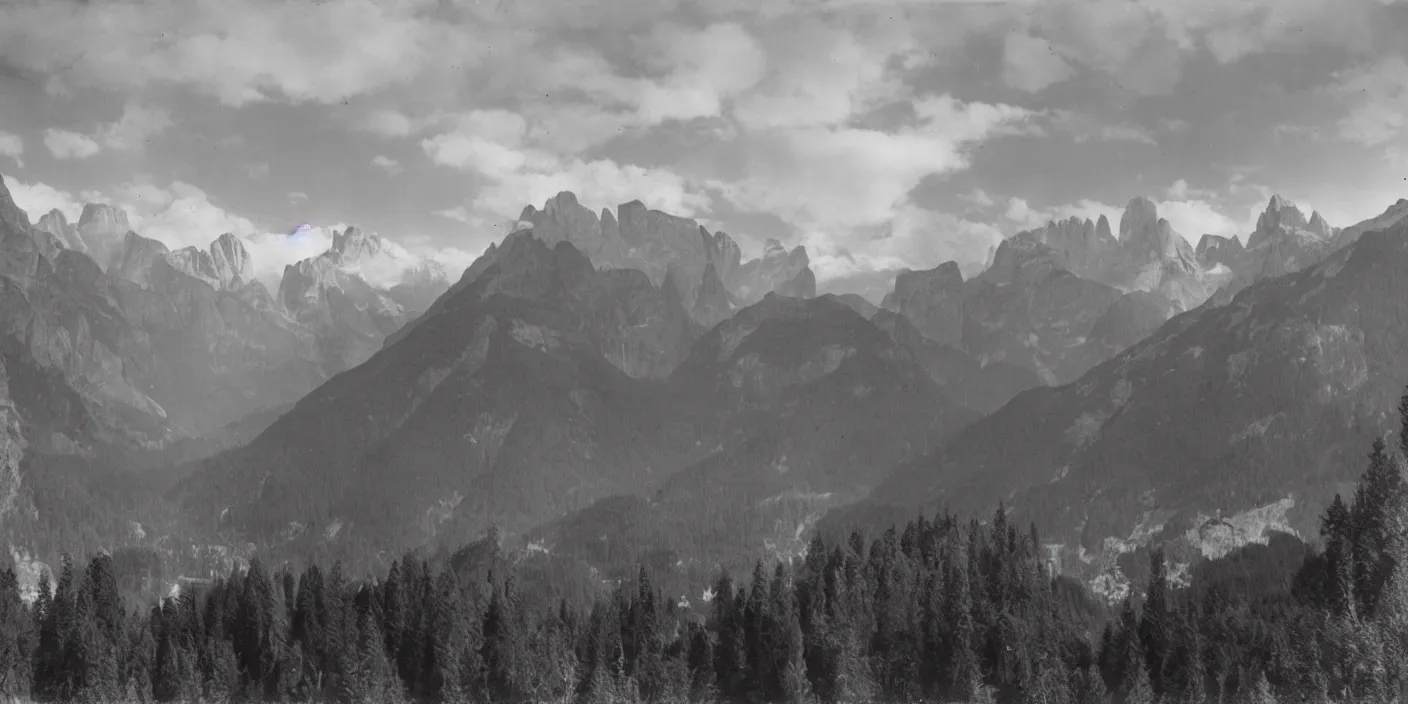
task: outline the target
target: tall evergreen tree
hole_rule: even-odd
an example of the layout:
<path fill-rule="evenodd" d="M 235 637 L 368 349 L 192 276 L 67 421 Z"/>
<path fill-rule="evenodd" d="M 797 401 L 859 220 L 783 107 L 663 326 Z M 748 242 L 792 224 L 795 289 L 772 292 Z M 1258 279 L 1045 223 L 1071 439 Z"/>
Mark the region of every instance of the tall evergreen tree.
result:
<path fill-rule="evenodd" d="M 1391 513 L 1403 502 L 1404 486 L 1397 459 L 1389 455 L 1381 438 L 1376 438 L 1369 456 L 1369 466 L 1357 487 L 1351 512 L 1354 540 L 1352 553 L 1357 605 L 1360 615 L 1372 617 L 1375 613 L 1379 597 L 1384 590 L 1396 564 L 1394 545 L 1395 530 L 1391 523 Z"/>
<path fill-rule="evenodd" d="M 1150 575 L 1139 625 L 1139 632 L 1151 685 L 1156 694 L 1164 694 L 1167 690 L 1164 681 L 1164 664 L 1170 653 L 1171 637 L 1168 585 L 1165 555 L 1162 548 L 1156 548 L 1150 555 Z"/>

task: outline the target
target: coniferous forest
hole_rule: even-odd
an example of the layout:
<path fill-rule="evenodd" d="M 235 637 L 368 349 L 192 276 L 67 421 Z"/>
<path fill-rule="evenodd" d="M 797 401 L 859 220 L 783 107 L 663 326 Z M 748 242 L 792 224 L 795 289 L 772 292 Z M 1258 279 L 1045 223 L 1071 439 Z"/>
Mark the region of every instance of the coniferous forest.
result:
<path fill-rule="evenodd" d="M 701 609 L 666 598 L 646 570 L 588 608 L 530 600 L 510 569 L 471 574 L 408 554 L 375 580 L 349 580 L 338 566 L 271 571 L 259 562 L 147 609 L 124 605 L 109 555 L 98 555 L 82 566 L 66 560 L 55 583 L 43 577 L 37 599 L 24 603 L 14 571 L 0 572 L 0 694 L 10 699 L 55 702 L 337 701 L 342 702 L 1010 702 L 1142 704 L 1148 702 L 1402 702 L 1408 692 L 1408 502 L 1402 474 L 1408 449 L 1408 398 L 1405 394 L 1399 449 L 1376 440 L 1351 500 L 1336 499 L 1322 518 L 1322 548 L 1310 549 L 1288 535 L 1197 566 L 1187 580 L 1174 580 L 1162 551 L 1151 552 L 1148 579 L 1120 604 L 1110 608 L 1075 581 L 1048 573 L 1036 530 L 1012 524 L 1001 506 L 986 523 L 948 515 L 918 519 L 868 542 L 858 532 L 839 545 L 815 541 L 800 564 L 757 565 L 746 580 L 720 574 Z"/>

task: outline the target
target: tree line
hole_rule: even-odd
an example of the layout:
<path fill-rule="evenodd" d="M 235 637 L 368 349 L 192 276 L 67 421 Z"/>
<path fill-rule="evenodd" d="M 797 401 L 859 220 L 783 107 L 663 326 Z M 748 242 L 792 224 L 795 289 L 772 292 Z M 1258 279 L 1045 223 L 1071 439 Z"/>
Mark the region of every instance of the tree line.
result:
<path fill-rule="evenodd" d="M 1349 502 L 1337 496 L 1322 518 L 1323 550 L 1276 540 L 1197 567 L 1188 586 L 1176 584 L 1162 550 L 1149 553 L 1149 579 L 1113 609 L 1077 583 L 1049 572 L 1035 527 L 1018 528 L 1001 506 L 986 523 L 946 514 L 914 520 L 867 542 L 859 532 L 834 545 L 816 538 L 798 565 L 757 563 L 746 582 L 723 572 L 695 605 L 662 592 L 646 569 L 585 608 L 526 597 L 512 569 L 475 570 L 409 553 L 376 579 L 350 580 L 340 566 L 270 570 L 258 560 L 204 587 L 186 589 L 148 609 L 125 606 L 109 555 L 96 555 L 82 568 L 65 557 L 56 583 L 43 576 L 33 603 L 22 601 L 14 570 L 0 571 L 0 697 L 49 702 L 335 701 L 340 702 L 1014 702 L 1094 704 L 1408 701 L 1408 491 L 1402 478 L 1408 449 L 1408 393 L 1399 406 L 1404 422 L 1396 451 L 1375 440 L 1365 472 Z"/>

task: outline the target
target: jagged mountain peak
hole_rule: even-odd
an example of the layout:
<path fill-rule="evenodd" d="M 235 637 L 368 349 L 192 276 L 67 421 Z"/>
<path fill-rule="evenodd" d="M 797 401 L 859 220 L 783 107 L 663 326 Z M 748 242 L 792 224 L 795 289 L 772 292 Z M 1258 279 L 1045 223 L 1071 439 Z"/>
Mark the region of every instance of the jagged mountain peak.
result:
<path fill-rule="evenodd" d="M 1276 229 L 1292 232 L 1305 229 L 1309 226 L 1306 216 L 1294 203 L 1277 194 L 1271 197 L 1265 210 L 1258 218 L 1257 231 L 1261 232 Z"/>
<path fill-rule="evenodd" d="M 69 225 L 66 217 L 63 212 L 56 208 L 54 208 L 41 217 L 39 222 L 53 225 L 62 228 Z"/>
<path fill-rule="evenodd" d="M 1096 231 L 1097 237 L 1103 240 L 1113 240 L 1114 238 L 1111 229 L 1110 223 L 1106 215 L 1102 213 L 1099 218 L 1096 225 Z"/>
<path fill-rule="evenodd" d="M 132 229 L 127 211 L 122 207 L 110 204 L 100 203 L 87 203 L 83 209 L 78 224 L 79 228 L 98 227 L 125 232 Z"/>
<path fill-rule="evenodd" d="M 571 190 L 565 190 L 560 192 L 546 202 L 544 209 L 546 212 L 550 212 L 580 206 L 577 196 Z"/>
<path fill-rule="evenodd" d="M 231 233 L 225 233 L 210 243 L 208 250 L 190 246 L 171 252 L 166 258 L 174 268 L 203 281 L 217 290 L 232 290 L 254 281 L 253 261 L 241 239 Z"/>
<path fill-rule="evenodd" d="M 349 226 L 343 232 L 334 234 L 332 243 L 325 255 L 340 263 L 352 263 L 376 256 L 386 251 L 386 243 L 379 236 L 367 232 L 356 226 Z"/>
<path fill-rule="evenodd" d="M 1150 198 L 1143 196 L 1136 196 L 1128 202 L 1120 220 L 1119 241 L 1128 242 L 1132 237 L 1145 236 L 1156 231 L 1159 220 L 1157 206 Z"/>
<path fill-rule="evenodd" d="M 30 222 L 26 213 L 18 207 L 3 179 L 0 179 L 0 221 L 16 229 L 23 229 L 30 227 Z"/>

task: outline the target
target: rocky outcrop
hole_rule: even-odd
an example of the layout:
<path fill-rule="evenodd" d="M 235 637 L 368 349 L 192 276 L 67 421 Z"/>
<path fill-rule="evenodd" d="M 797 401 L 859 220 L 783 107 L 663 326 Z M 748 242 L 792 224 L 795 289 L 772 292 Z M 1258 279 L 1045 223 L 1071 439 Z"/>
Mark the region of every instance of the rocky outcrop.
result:
<path fill-rule="evenodd" d="M 371 272 L 382 273 L 402 262 L 387 263 L 387 246 L 378 238 L 353 226 L 335 235 L 332 246 L 323 255 L 286 266 L 276 299 L 294 320 L 310 329 L 318 341 L 321 356 L 334 372 L 350 368 L 360 364 L 381 348 L 384 340 L 405 324 L 410 317 L 406 310 L 386 293 L 372 286 L 363 276 Z"/>
<path fill-rule="evenodd" d="M 964 332 L 964 304 L 969 292 L 956 262 L 947 262 L 933 269 L 922 271 L 902 271 L 896 278 L 893 292 L 887 295 L 882 303 L 883 308 L 901 313 L 907 318 L 928 338 L 942 344 L 961 346 Z M 1004 248 L 1000 247 L 997 261 L 1004 262 Z M 999 269 L 996 262 L 990 271 Z"/>
<path fill-rule="evenodd" d="M 1218 260 L 1234 273 L 1219 292 L 1218 300 L 1225 301 L 1254 282 L 1298 271 L 1322 261 L 1332 253 L 1354 242 L 1363 232 L 1389 227 L 1408 214 L 1408 201 L 1402 201 L 1375 218 L 1341 230 L 1331 226 L 1316 212 L 1308 218 L 1294 204 L 1275 194 L 1259 217 L 1256 229 L 1249 235 L 1245 251 L 1231 252 Z"/>
<path fill-rule="evenodd" d="M 1400 199 L 1379 215 L 1370 219 L 1342 229 L 1336 232 L 1332 250 L 1337 250 L 1356 242 L 1364 233 L 1388 228 L 1408 217 L 1408 199 Z"/>
<path fill-rule="evenodd" d="M 115 251 L 107 273 L 113 278 L 128 281 L 144 288 L 150 288 L 150 278 L 152 269 L 158 260 L 164 260 L 170 252 L 166 246 L 158 241 L 142 237 L 136 233 L 129 231 L 126 235 L 121 249 Z"/>
<path fill-rule="evenodd" d="M 998 244 L 988 268 L 968 282 L 952 262 L 926 272 L 903 272 L 896 278 L 894 291 L 886 296 L 883 307 L 906 315 L 927 338 L 963 351 L 986 364 L 1002 360 L 1036 372 L 1048 384 L 1066 383 L 1151 331 L 1171 315 L 1200 306 L 1231 276 L 1230 270 L 1217 269 L 1212 259 L 1237 250 L 1217 239 L 1204 238 L 1202 258 L 1157 212 L 1155 204 L 1147 198 L 1132 198 L 1121 218 L 1119 238 L 1115 237 L 1105 216 L 1097 220 L 1070 218 L 1016 234 Z"/>
<path fill-rule="evenodd" d="M 208 249 L 203 250 L 192 246 L 171 252 L 167 258 L 172 266 L 188 275 L 201 280 L 217 290 L 235 290 L 254 282 L 253 262 L 241 239 L 227 232 L 215 240 Z"/>
<path fill-rule="evenodd" d="M 774 292 L 795 297 L 813 297 L 815 293 L 815 279 L 809 268 L 809 259 L 804 247 L 798 246 L 788 251 L 776 239 L 770 239 L 765 242 L 763 254 L 760 258 L 743 262 L 731 280 L 724 279 L 742 302 L 749 303 L 759 300 L 768 293 Z M 790 289 L 792 294 L 782 293 L 785 287 Z M 809 293 L 807 281 L 811 281 Z"/>
<path fill-rule="evenodd" d="M 1061 221 L 1053 221 L 1044 227 L 1016 236 L 1026 241 L 1040 243 L 1049 247 L 1060 265 L 1081 277 L 1097 281 L 1107 281 L 1118 275 L 1117 271 L 1120 264 L 1120 245 L 1111 233 L 1108 220 L 1102 215 L 1098 224 L 1088 219 L 1082 220 L 1074 217 Z M 1000 244 L 998 252 L 994 252 L 994 266 L 1001 250 Z"/>
<path fill-rule="evenodd" d="M 816 279 L 810 268 L 802 268 L 793 278 L 774 287 L 774 292 L 780 295 L 804 299 L 816 297 Z"/>
<path fill-rule="evenodd" d="M 1205 234 L 1200 240 L 1195 252 L 1197 258 L 1207 269 L 1216 270 L 1219 266 L 1230 269 L 1240 265 L 1246 249 L 1238 237 L 1225 237 L 1209 234 Z"/>
<path fill-rule="evenodd" d="M 734 306 L 713 261 L 709 261 L 705 268 L 691 314 L 692 318 L 705 327 L 712 327 L 732 315 Z"/>
<path fill-rule="evenodd" d="M 126 211 L 120 207 L 107 204 L 88 203 L 84 207 L 77 225 L 77 234 L 86 247 L 86 252 L 105 272 L 115 257 L 119 256 L 127 233 L 132 230 Z"/>
<path fill-rule="evenodd" d="M 404 309 L 410 315 L 418 315 L 429 309 L 436 299 L 449 289 L 450 276 L 444 265 L 432 260 L 427 260 L 412 267 L 404 273 L 401 280 L 387 291 L 387 295 Z"/>
<path fill-rule="evenodd" d="M 38 242 L 39 234 L 13 202 L 7 189 L 0 185 L 0 343 L 8 348 L 7 361 L 13 381 L 17 368 L 38 400 L 28 407 L 55 415 L 43 397 L 51 397 L 57 408 L 71 409 L 57 414 L 60 420 L 45 425 L 45 431 L 27 437 L 47 439 L 54 433 L 67 434 L 66 451 L 91 452 L 94 442 L 147 446 L 168 441 L 176 432 L 168 421 L 166 409 L 152 397 L 151 381 L 166 371 L 162 359 L 155 353 L 150 338 L 134 327 L 116 306 L 107 280 L 93 261 L 79 252 L 59 250 L 50 258 L 44 256 Z M 25 423 L 41 423 L 31 412 Z M 73 427 L 64 424 L 72 412 Z M 68 399 L 66 405 L 57 400 L 61 395 Z"/>
<path fill-rule="evenodd" d="M 619 226 L 610 211 L 603 210 L 600 217 L 580 204 L 573 192 L 563 191 L 547 201 L 541 211 L 529 205 L 523 211 L 518 220 L 531 224 L 536 236 L 551 247 L 559 242 L 570 242 L 595 263 L 613 268 L 619 268 L 626 258 L 626 246 Z M 654 279 L 658 283 L 663 274 L 663 268 Z"/>
<path fill-rule="evenodd" d="M 604 209 L 599 216 L 580 204 L 571 192 L 562 192 L 548 201 L 541 210 L 529 205 L 520 213 L 520 226 L 532 229 L 538 238 L 550 244 L 566 241 L 587 255 L 599 269 L 638 269 L 659 287 L 669 273 L 688 311 L 707 311 L 711 304 L 696 305 L 705 269 L 710 263 L 732 299 L 743 306 L 759 300 L 768 293 L 786 291 L 788 295 L 815 296 L 815 277 L 810 274 L 807 254 L 801 246 L 788 251 L 775 240 L 768 241 L 760 258 L 744 262 L 738 244 L 725 232 L 712 233 L 692 220 L 648 208 L 638 200 L 619 205 L 615 215 Z"/>
<path fill-rule="evenodd" d="M 57 209 L 53 209 L 40 218 L 35 227 L 54 236 L 62 248 L 88 253 L 88 247 L 79 236 L 77 227 L 69 223 L 63 213 Z"/>
<path fill-rule="evenodd" d="M 983 366 L 1001 361 L 1035 372 L 1045 383 L 1066 383 L 1102 360 L 1086 343 L 1096 322 L 1121 296 L 1119 289 L 1075 275 L 1059 263 L 1064 255 L 1033 238 L 1011 238 L 1000 244 L 992 266 L 979 277 L 965 283 L 956 263 L 950 262 L 925 272 L 902 272 L 896 279 L 895 290 L 883 301 L 883 307 L 906 316 L 927 338 L 968 354 Z"/>

